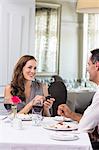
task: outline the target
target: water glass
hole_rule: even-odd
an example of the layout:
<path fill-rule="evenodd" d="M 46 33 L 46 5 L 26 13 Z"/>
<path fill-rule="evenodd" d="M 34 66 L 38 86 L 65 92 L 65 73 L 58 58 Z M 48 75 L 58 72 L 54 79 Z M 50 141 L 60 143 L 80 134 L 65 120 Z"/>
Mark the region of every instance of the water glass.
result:
<path fill-rule="evenodd" d="M 32 114 L 32 125 L 35 126 L 40 126 L 42 121 L 42 115 L 36 114 Z"/>

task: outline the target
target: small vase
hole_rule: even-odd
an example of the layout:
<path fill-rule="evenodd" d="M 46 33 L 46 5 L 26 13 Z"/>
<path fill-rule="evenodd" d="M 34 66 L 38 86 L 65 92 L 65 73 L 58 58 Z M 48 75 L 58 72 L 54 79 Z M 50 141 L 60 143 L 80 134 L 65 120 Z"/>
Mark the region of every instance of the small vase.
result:
<path fill-rule="evenodd" d="M 12 109 L 13 117 L 14 119 L 16 117 L 17 111 L 17 105 L 16 104 L 12 104 L 11 109 Z"/>

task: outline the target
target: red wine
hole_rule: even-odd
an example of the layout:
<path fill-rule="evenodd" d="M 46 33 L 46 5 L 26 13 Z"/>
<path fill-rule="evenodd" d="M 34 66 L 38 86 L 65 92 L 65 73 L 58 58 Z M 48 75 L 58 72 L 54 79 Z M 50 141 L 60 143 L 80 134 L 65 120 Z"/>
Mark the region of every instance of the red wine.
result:
<path fill-rule="evenodd" d="M 39 113 L 43 110 L 43 105 L 35 105 L 34 107 L 33 105 L 33 110 L 34 112 Z"/>
<path fill-rule="evenodd" d="M 11 110 L 11 104 L 9 103 L 4 103 L 4 107 L 8 110 Z"/>

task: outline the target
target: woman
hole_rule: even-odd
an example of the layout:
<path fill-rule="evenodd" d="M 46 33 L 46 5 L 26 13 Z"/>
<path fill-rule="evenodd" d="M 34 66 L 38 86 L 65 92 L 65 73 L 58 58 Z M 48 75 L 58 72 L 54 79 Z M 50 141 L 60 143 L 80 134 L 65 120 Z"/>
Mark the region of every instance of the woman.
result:
<path fill-rule="evenodd" d="M 25 55 L 21 57 L 17 63 L 14 69 L 12 80 L 10 84 L 5 87 L 4 96 L 6 101 L 7 100 L 10 104 L 11 102 L 11 98 L 14 96 L 18 96 L 21 100 L 22 102 L 18 104 L 18 112 L 26 114 L 30 112 L 33 106 L 35 105 L 39 102 L 43 103 L 44 107 L 43 108 L 43 115 L 48 116 L 50 116 L 50 112 L 49 110 L 52 106 L 54 100 L 53 98 L 47 99 L 45 102 L 45 98 L 48 94 L 47 88 L 43 85 L 42 84 L 32 80 L 35 78 L 36 73 L 37 63 L 36 59 L 32 56 L 28 55 Z"/>

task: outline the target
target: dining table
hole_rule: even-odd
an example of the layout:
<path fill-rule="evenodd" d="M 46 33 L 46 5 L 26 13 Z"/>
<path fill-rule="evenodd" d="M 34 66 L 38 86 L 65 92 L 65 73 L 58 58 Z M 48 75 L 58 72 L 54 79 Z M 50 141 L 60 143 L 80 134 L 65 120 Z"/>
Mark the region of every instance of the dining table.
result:
<path fill-rule="evenodd" d="M 47 126 L 49 126 L 52 124 L 56 124 L 60 121 L 56 120 L 55 121 L 55 117 L 43 117 L 41 124 L 37 126 L 33 125 L 32 120 L 21 120 L 21 127 L 19 128 L 15 128 L 12 123 L 14 121 L 12 120 L 7 116 L 0 116 L 0 150 L 92 150 L 91 142 L 87 133 L 81 133 L 77 131 L 79 130 L 60 130 L 47 128 Z M 78 138 L 73 139 L 63 138 L 55 139 L 54 140 L 53 135 L 57 135 L 57 134 L 61 136 L 59 137 L 66 135 L 74 135 Z M 69 123 L 70 125 L 69 119 L 66 123 L 68 124 Z M 77 124 L 75 121 L 74 124 Z"/>

